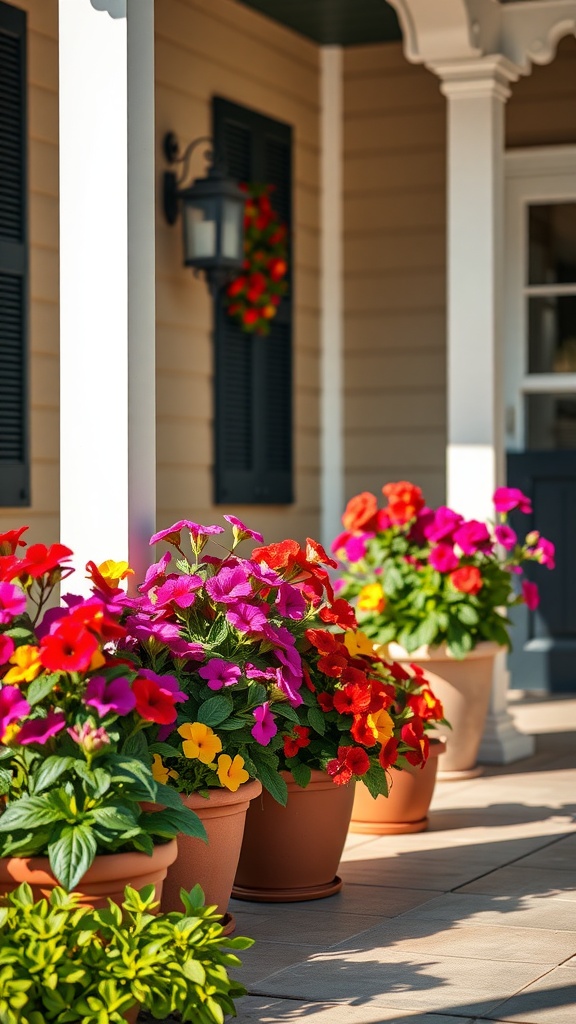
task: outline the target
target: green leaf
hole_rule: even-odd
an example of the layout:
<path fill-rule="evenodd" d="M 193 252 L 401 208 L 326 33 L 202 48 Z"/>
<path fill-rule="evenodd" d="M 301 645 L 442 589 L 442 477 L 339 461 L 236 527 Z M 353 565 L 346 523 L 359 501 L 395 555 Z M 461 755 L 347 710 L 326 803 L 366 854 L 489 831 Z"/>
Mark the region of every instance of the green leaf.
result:
<path fill-rule="evenodd" d="M 285 780 L 267 764 L 258 760 L 254 757 L 254 761 L 257 771 L 257 776 L 264 787 L 276 801 L 285 806 L 287 802 L 288 792 Z"/>
<path fill-rule="evenodd" d="M 197 716 L 198 721 L 208 726 L 213 727 L 218 725 L 226 719 L 230 717 L 233 711 L 233 701 L 224 695 L 217 695 L 204 702 L 199 708 Z"/>
<path fill-rule="evenodd" d="M 121 750 L 122 754 L 140 761 L 144 763 L 148 763 L 148 746 L 146 738 L 143 732 L 139 731 L 132 736 L 128 737 L 122 746 Z"/>
<path fill-rule="evenodd" d="M 473 626 L 478 624 L 479 620 L 478 612 L 470 605 L 463 603 L 456 606 L 456 614 L 458 618 L 464 625 Z"/>
<path fill-rule="evenodd" d="M 188 959 L 183 966 L 183 973 L 189 980 L 199 985 L 204 985 L 206 978 L 206 972 L 200 961 L 193 959 Z"/>
<path fill-rule="evenodd" d="M 309 766 L 298 761 L 296 757 L 291 759 L 287 759 L 287 765 L 297 785 L 303 788 L 307 787 L 311 778 L 311 770 Z"/>
<path fill-rule="evenodd" d="M 223 617 L 218 616 L 211 627 L 205 642 L 207 646 L 216 647 L 222 644 L 230 634 L 231 630 L 227 620 Z"/>
<path fill-rule="evenodd" d="M 156 784 L 149 767 L 140 761 L 122 755 L 112 754 L 107 757 L 105 762 L 112 772 L 112 782 L 123 782 L 131 787 L 137 799 L 155 799 Z"/>
<path fill-rule="evenodd" d="M 283 717 L 299 725 L 300 721 L 297 711 L 286 702 L 276 702 L 272 707 L 273 713 L 280 717 Z"/>
<path fill-rule="evenodd" d="M 43 825 L 50 824 L 65 818 L 66 814 L 64 810 L 60 810 L 51 805 L 46 796 L 24 796 L 9 804 L 0 817 L 0 832 L 9 832 L 15 829 L 35 829 Z"/>
<path fill-rule="evenodd" d="M 33 790 L 36 795 L 53 786 L 55 782 L 59 781 L 62 775 L 72 767 L 75 763 L 76 759 L 70 756 L 49 756 L 46 760 L 40 763 L 39 770 L 32 776 L 33 780 Z"/>
<path fill-rule="evenodd" d="M 97 844 L 88 824 L 65 826 L 59 839 L 48 847 L 48 852 L 51 869 L 56 877 L 64 888 L 69 891 L 75 887 L 91 865 L 96 854 Z"/>
<path fill-rule="evenodd" d="M 309 707 L 307 714 L 307 719 L 309 724 L 313 731 L 324 737 L 326 725 L 324 713 L 317 707 Z"/>
<path fill-rule="evenodd" d="M 12 773 L 7 768 L 0 767 L 0 795 L 4 795 L 8 793 L 10 789 L 12 782 Z"/>
<path fill-rule="evenodd" d="M 193 811 L 182 804 L 177 812 L 174 808 L 165 808 L 160 811 L 152 812 L 141 815 L 139 823 L 148 834 L 161 836 L 165 838 L 172 838 L 180 833 L 200 839 L 207 842 L 207 835 L 204 827 L 200 819 Z"/>
<path fill-rule="evenodd" d="M 32 707 L 44 699 L 47 695 L 51 693 L 59 678 L 59 673 L 51 673 L 53 674 L 40 676 L 31 683 L 26 692 L 26 698 Z"/>
<path fill-rule="evenodd" d="M 224 731 L 234 731 L 239 730 L 245 727 L 247 723 L 242 719 L 238 717 L 230 717 L 224 721 L 220 722 L 218 726 L 219 730 Z"/>
<path fill-rule="evenodd" d="M 411 649 L 416 649 L 421 646 L 432 645 L 438 633 L 438 620 L 436 615 L 433 611 L 422 621 L 414 632 L 412 637 L 412 641 L 415 646 Z"/>
<path fill-rule="evenodd" d="M 134 829 L 138 825 L 136 817 L 126 814 L 122 809 L 112 806 L 95 807 L 91 812 L 91 816 L 97 824 L 104 828 L 114 832 L 123 832 Z"/>
<path fill-rule="evenodd" d="M 371 764 L 371 766 L 358 783 L 360 785 L 365 785 L 372 797 L 375 798 L 381 794 L 387 797 L 388 793 L 388 782 L 385 770 L 379 765 Z"/>
<path fill-rule="evenodd" d="M 158 741 L 150 745 L 149 752 L 153 754 L 157 753 L 166 758 L 179 756 L 178 751 L 167 743 Z"/>

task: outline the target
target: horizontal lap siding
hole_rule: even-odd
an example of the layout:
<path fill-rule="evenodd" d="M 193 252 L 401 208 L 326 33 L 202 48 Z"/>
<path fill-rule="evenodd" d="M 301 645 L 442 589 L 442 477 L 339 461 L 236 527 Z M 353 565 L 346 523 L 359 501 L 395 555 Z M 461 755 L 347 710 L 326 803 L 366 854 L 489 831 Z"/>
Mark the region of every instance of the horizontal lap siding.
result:
<path fill-rule="evenodd" d="M 58 221 L 58 0 L 9 0 L 12 6 L 25 10 L 28 16 L 28 141 L 30 269 L 30 417 L 31 507 L 14 509 L 0 508 L 0 532 L 25 524 L 29 525 L 28 540 L 52 543 L 59 538 L 59 340 Z"/>
<path fill-rule="evenodd" d="M 377 493 L 386 480 L 411 479 L 424 488 L 429 502 L 442 502 L 445 490 L 446 400 L 445 365 L 446 324 L 445 305 L 445 101 L 439 91 L 437 80 L 426 69 L 406 63 L 400 44 L 349 48 L 344 56 L 345 376 L 345 421 L 346 497 L 365 489 Z"/>
<path fill-rule="evenodd" d="M 180 226 L 169 228 L 162 217 L 160 196 L 157 205 L 157 356 L 158 528 L 183 517 L 206 522 L 219 521 L 223 513 L 235 513 L 263 532 L 269 542 L 289 535 L 301 539 L 318 534 L 319 510 L 319 380 L 318 357 L 319 317 L 319 112 L 318 50 L 314 45 L 231 0 L 156 0 L 156 130 L 157 178 L 159 185 L 164 168 L 161 145 L 165 131 L 174 130 L 184 145 L 196 137 L 211 133 L 211 97 L 218 95 L 294 126 L 294 205 L 293 209 L 295 301 L 293 333 L 294 357 L 295 504 L 287 506 L 213 506 L 212 451 L 213 398 L 212 393 L 212 312 L 206 285 L 183 267 Z M 203 161 L 196 153 L 193 174 L 203 174 Z"/>
<path fill-rule="evenodd" d="M 559 44 L 555 60 L 549 65 L 533 67 L 531 75 L 515 83 L 512 88 L 512 96 L 507 105 L 506 124 L 507 147 L 513 147 L 576 144 L 576 37 L 567 35 Z"/>

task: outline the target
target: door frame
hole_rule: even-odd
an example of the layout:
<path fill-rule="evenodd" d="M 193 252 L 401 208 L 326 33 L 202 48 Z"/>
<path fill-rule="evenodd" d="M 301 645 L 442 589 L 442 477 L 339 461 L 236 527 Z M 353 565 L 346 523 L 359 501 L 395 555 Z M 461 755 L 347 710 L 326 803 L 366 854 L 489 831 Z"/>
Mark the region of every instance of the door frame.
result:
<path fill-rule="evenodd" d="M 505 444 L 506 452 L 521 452 L 525 450 L 525 415 L 523 398 L 525 394 L 551 392 L 576 393 L 576 374 L 526 374 L 526 343 L 525 261 L 527 256 L 527 206 L 535 202 L 576 202 L 576 145 L 567 145 L 510 150 L 505 153 L 505 222 L 504 329 L 503 333 L 504 359 Z"/>

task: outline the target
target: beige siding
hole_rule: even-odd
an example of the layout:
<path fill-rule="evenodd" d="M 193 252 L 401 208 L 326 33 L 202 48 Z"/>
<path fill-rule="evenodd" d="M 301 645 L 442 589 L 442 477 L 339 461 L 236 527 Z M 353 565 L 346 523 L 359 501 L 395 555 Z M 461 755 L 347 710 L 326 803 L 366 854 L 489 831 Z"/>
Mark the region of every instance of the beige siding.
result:
<path fill-rule="evenodd" d="M 576 37 L 568 36 L 560 42 L 555 60 L 550 65 L 534 66 L 531 75 L 517 82 L 513 87 L 512 96 L 507 105 L 507 146 L 515 147 L 569 144 L 576 144 Z"/>
<path fill-rule="evenodd" d="M 319 519 L 318 368 L 319 267 L 319 163 L 318 50 L 314 45 L 231 0 L 156 0 L 156 129 L 159 185 L 164 168 L 161 146 L 165 131 L 175 130 L 183 143 L 211 131 L 211 98 L 217 94 L 293 125 L 295 145 L 295 352 L 295 504 L 290 506 L 213 507 L 212 500 L 212 321 L 207 286 L 182 267 L 181 229 L 165 225 L 159 196 L 157 206 L 157 352 L 158 526 L 165 526 L 178 519 L 191 518 L 206 522 L 218 521 L 222 513 L 233 512 L 261 530 L 269 541 L 286 536 L 317 536 Z M 202 160 L 197 156 L 196 172 L 201 174 Z"/>
<path fill-rule="evenodd" d="M 31 508 L 0 509 L 0 532 L 24 523 L 30 526 L 28 540 L 49 543 L 58 540 L 59 522 L 59 420 L 58 411 L 59 387 L 58 233 L 58 0 L 13 0 L 13 5 L 28 11 L 29 199 L 30 261 L 30 354 Z"/>
<path fill-rule="evenodd" d="M 422 486 L 429 501 L 438 503 L 444 498 L 445 416 L 445 103 L 435 78 L 424 68 L 407 64 L 399 44 L 348 49 L 344 56 L 345 150 L 344 182 L 345 250 L 345 415 L 346 497 L 366 488 L 376 493 L 387 480 L 409 479 Z"/>

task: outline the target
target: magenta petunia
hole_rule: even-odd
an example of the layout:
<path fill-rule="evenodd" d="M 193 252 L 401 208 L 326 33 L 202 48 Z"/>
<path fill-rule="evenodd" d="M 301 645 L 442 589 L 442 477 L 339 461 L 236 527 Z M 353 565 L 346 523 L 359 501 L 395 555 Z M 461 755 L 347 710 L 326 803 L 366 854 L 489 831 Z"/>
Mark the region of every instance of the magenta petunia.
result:
<path fill-rule="evenodd" d="M 226 604 L 235 604 L 243 598 L 251 596 L 254 590 L 245 569 L 236 566 L 231 568 L 224 567 L 213 577 L 206 582 L 205 587 L 206 591 L 215 602 Z"/>
<path fill-rule="evenodd" d="M 533 611 L 539 606 L 539 591 L 536 584 L 525 579 L 522 584 L 522 595 L 525 603 L 529 610 Z"/>
<path fill-rule="evenodd" d="M 3 666 L 7 663 L 14 652 L 15 648 L 15 644 L 11 637 L 6 635 L 0 634 L 0 666 Z"/>
<path fill-rule="evenodd" d="M 251 734 L 257 742 L 264 746 L 268 744 L 278 731 L 274 716 L 270 710 L 269 702 L 266 702 L 253 710 L 253 715 L 255 719 L 255 724 L 251 730 Z"/>
<path fill-rule="evenodd" d="M 192 541 L 196 542 L 199 536 L 206 537 L 223 533 L 224 529 L 218 525 L 206 526 L 182 519 L 170 527 L 153 535 L 148 543 L 152 545 L 162 540 L 164 540 L 176 546 L 180 546 L 180 534 L 183 529 L 188 529 L 190 533 Z"/>
<path fill-rule="evenodd" d="M 134 709 L 136 702 L 130 683 L 125 677 L 119 677 L 109 681 L 104 676 L 97 676 L 90 679 L 86 688 L 84 696 L 84 703 L 95 708 L 101 718 L 110 712 L 123 716 L 127 715 Z"/>
<path fill-rule="evenodd" d="M 241 673 L 239 667 L 222 659 L 214 658 L 198 670 L 198 674 L 206 681 L 209 688 L 213 690 L 218 690 L 224 687 L 234 685 L 240 677 Z"/>
<path fill-rule="evenodd" d="M 17 740 L 19 744 L 24 745 L 35 743 L 42 745 L 64 728 L 66 724 L 66 718 L 64 712 L 56 712 L 51 708 L 45 718 L 35 718 L 24 723 L 18 735 Z"/>
<path fill-rule="evenodd" d="M 453 534 L 453 542 L 458 545 L 465 556 L 473 555 L 480 551 L 487 552 L 491 550 L 493 545 L 487 526 L 482 522 L 474 520 L 470 520 L 463 523 Z"/>
<path fill-rule="evenodd" d="M 2 582 L 0 585 L 0 624 L 8 624 L 17 616 L 23 613 L 26 608 L 26 596 L 20 587 L 8 582 Z"/>
<path fill-rule="evenodd" d="M 538 561 L 543 565 L 550 569 L 555 568 L 555 547 L 552 542 L 542 537 L 540 537 L 534 553 Z"/>
<path fill-rule="evenodd" d="M 517 509 L 521 512 L 526 514 L 530 514 L 532 510 L 532 503 L 530 498 L 523 494 L 521 490 L 517 488 L 501 487 L 495 491 L 493 498 L 493 502 L 496 512 L 500 514 L 506 514 Z"/>
<path fill-rule="evenodd" d="M 363 559 L 366 553 L 367 546 L 367 542 L 375 537 L 375 533 L 371 532 L 366 532 L 358 535 L 351 536 L 344 546 L 347 559 L 351 563 L 355 563 Z"/>
<path fill-rule="evenodd" d="M 429 562 L 435 570 L 445 573 L 454 571 L 459 566 L 459 560 L 450 544 L 439 543 L 431 549 L 429 556 Z"/>
<path fill-rule="evenodd" d="M 28 715 L 31 709 L 27 700 L 23 698 L 19 688 L 17 686 L 8 685 L 0 687 L 0 742 L 3 743 L 6 738 L 6 731 L 8 727 Z"/>
<path fill-rule="evenodd" d="M 261 564 L 251 561 L 244 564 L 248 567 L 249 575 L 253 578 L 269 587 L 274 587 L 278 586 L 283 582 L 282 578 L 275 570 L 270 568 L 264 563 Z"/>
<path fill-rule="evenodd" d="M 224 515 L 223 518 L 232 525 L 235 538 L 238 543 L 243 540 L 250 538 L 255 540 L 259 543 L 263 543 L 264 538 L 262 534 L 256 531 L 250 529 L 239 519 L 232 515 Z"/>
<path fill-rule="evenodd" d="M 300 591 L 295 587 L 287 583 L 282 583 L 278 589 L 276 600 L 276 604 L 280 613 L 283 617 L 295 620 L 299 620 L 303 618 L 306 612 L 307 606 L 306 602 Z"/>
<path fill-rule="evenodd" d="M 180 690 L 180 684 L 178 680 L 175 676 L 166 674 L 159 674 L 149 669 L 139 669 L 139 677 L 143 677 L 156 683 L 160 690 L 170 694 L 175 702 L 183 702 L 188 700 L 187 695 Z"/>
<path fill-rule="evenodd" d="M 139 593 L 147 594 L 152 587 L 156 586 L 165 579 L 166 570 L 168 565 L 172 558 L 171 552 L 165 552 L 159 561 L 155 562 L 147 569 L 144 582 L 138 587 Z"/>
<path fill-rule="evenodd" d="M 424 529 L 424 534 L 427 539 L 434 542 L 447 541 L 451 541 L 455 531 L 463 522 L 462 516 L 446 506 L 440 506 L 433 514 L 431 519 Z"/>
<path fill-rule="evenodd" d="M 517 536 L 514 530 L 506 524 L 497 525 L 494 531 L 496 539 L 501 546 L 508 550 L 512 550 L 515 546 L 517 542 Z"/>
<path fill-rule="evenodd" d="M 265 615 L 261 608 L 245 603 L 239 602 L 239 603 L 227 609 L 226 614 L 228 620 L 239 632 L 251 634 L 257 634 L 263 632 L 267 624 L 267 620 Z"/>
<path fill-rule="evenodd" d="M 156 604 L 158 608 L 174 605 L 182 609 L 190 607 L 195 602 L 195 593 L 202 585 L 202 581 L 200 577 L 193 575 L 183 575 L 181 576 L 171 575 L 166 580 L 155 592 Z"/>

